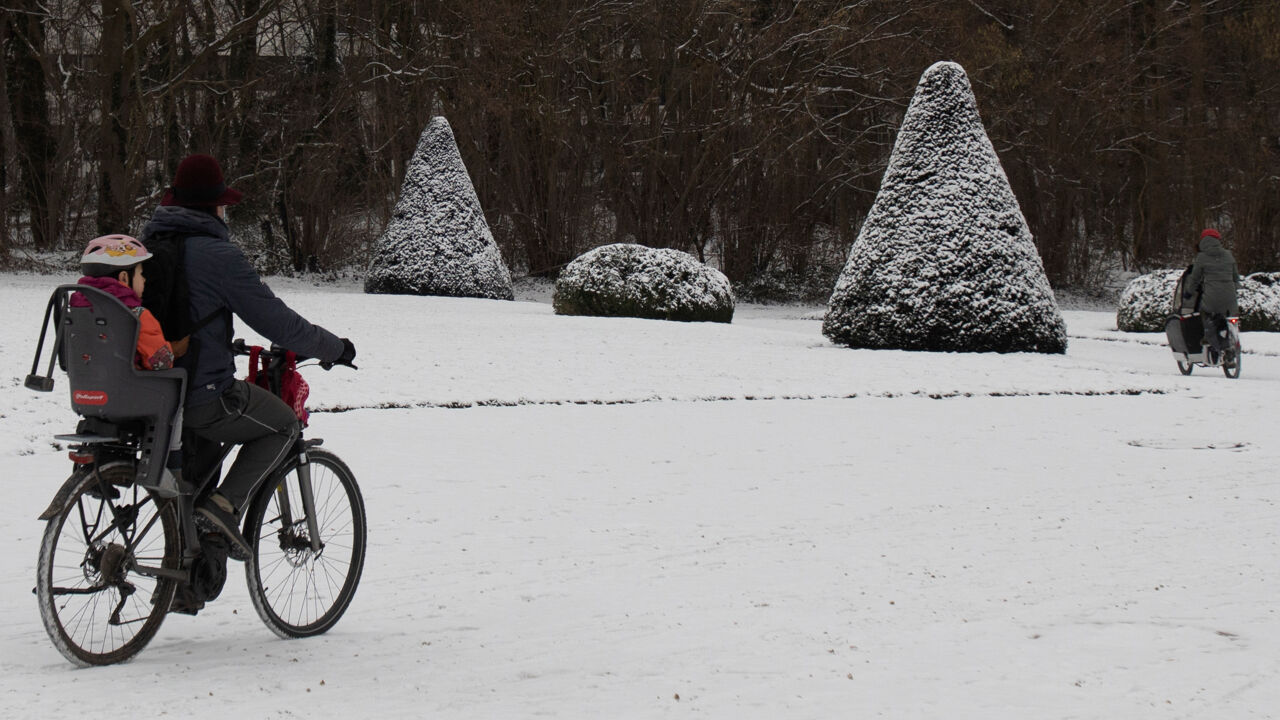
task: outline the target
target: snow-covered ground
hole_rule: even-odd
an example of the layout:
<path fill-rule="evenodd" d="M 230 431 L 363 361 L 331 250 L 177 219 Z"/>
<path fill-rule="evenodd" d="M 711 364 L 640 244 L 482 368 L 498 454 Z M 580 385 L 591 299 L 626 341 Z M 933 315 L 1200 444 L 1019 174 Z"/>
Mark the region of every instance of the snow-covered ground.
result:
<path fill-rule="evenodd" d="M 1204 369 L 1180 377 L 1161 337 L 1117 333 L 1111 313 L 1065 312 L 1071 343 L 1066 356 L 933 354 L 839 349 L 820 336 L 822 308 L 740 306 L 731 325 L 554 316 L 547 302 L 514 302 L 363 295 L 350 283 L 321 289 L 296 280 L 270 282 L 295 308 L 356 341 L 360 372 L 311 370 L 312 429 L 353 467 L 365 492 L 371 525 L 368 563 L 356 601 L 336 629 L 317 639 L 282 642 L 260 624 L 236 573 L 221 598 L 197 617 L 171 616 L 143 654 L 121 667 L 75 670 L 49 645 L 31 593 L 41 524 L 35 519 L 66 474 L 68 462 L 49 437 L 73 426 L 62 382 L 50 396 L 22 389 L 50 278 L 5 274 L 0 294 L 8 318 L 0 332 L 0 460 L 7 468 L 7 510 L 0 522 L 8 550 L 0 561 L 0 709 L 6 719 L 109 712 L 127 717 L 649 718 L 691 715 L 724 718 L 1273 718 L 1280 703 L 1277 444 L 1273 408 L 1280 377 L 1280 337 L 1247 333 L 1243 376 L 1234 381 Z"/>

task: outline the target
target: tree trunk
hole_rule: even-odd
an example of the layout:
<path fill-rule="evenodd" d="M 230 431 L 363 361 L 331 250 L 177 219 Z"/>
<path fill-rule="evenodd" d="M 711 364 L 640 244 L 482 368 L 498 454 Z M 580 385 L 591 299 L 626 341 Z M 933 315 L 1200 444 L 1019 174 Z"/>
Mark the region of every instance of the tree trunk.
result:
<path fill-rule="evenodd" d="M 101 0 L 103 22 L 99 44 L 100 79 L 99 113 L 101 118 L 97 146 L 98 176 L 98 204 L 96 216 L 97 232 L 101 235 L 127 232 L 132 208 L 132 183 L 128 182 L 126 127 L 128 123 L 129 108 L 126 101 L 126 93 L 131 82 L 126 50 L 134 35 L 128 14 L 128 0 Z"/>
<path fill-rule="evenodd" d="M 46 75 L 42 61 L 45 43 L 44 19 L 45 13 L 39 0 L 12 0 L 13 8 L 5 17 L 10 37 L 5 63 L 9 73 L 7 89 L 14 130 L 15 151 L 22 176 L 23 198 L 29 214 L 30 233 L 36 250 L 48 250 L 55 248 L 58 240 L 58 212 L 51 205 L 52 164 L 56 154 L 56 143 L 50 128 Z"/>
<path fill-rule="evenodd" d="M 7 21 L 0 21 L 0 58 L 5 59 L 0 64 L 0 266 L 7 264 L 12 241 L 9 219 L 10 151 L 11 144 L 10 135 L 10 121 L 11 117 L 8 96 L 8 69 L 10 25 Z"/>
<path fill-rule="evenodd" d="M 262 142 L 257 120 L 257 102 L 258 48 L 259 30 L 257 21 L 253 23 L 233 45 L 230 54 L 230 78 L 236 85 L 236 117 L 239 157 L 242 163 L 248 163 Z M 253 18 L 261 7 L 261 0 L 241 0 L 241 18 Z"/>

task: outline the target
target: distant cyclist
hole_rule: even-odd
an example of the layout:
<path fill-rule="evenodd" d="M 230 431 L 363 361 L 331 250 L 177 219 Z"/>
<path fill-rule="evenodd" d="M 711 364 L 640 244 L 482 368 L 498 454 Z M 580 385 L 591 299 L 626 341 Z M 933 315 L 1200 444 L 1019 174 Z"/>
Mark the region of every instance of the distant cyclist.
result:
<path fill-rule="evenodd" d="M 300 431 L 300 424 L 292 408 L 269 391 L 238 379 L 232 350 L 233 314 L 270 341 L 300 354 L 339 364 L 350 364 L 357 354 L 351 341 L 310 323 L 291 309 L 265 285 L 240 249 L 231 242 L 224 209 L 241 201 L 242 193 L 226 186 L 220 166 L 214 157 L 199 154 L 186 157 L 179 164 L 173 184 L 143 231 L 142 240 L 150 246 L 153 239 L 183 238 L 183 262 L 188 286 L 190 319 L 210 319 L 192 331 L 188 350 L 176 362 L 189 373 L 183 426 L 197 437 L 220 443 L 243 444 L 217 491 L 197 507 L 197 518 L 207 530 L 220 532 L 230 540 L 232 558 L 246 560 L 252 550 L 239 530 L 240 514 L 251 495 L 292 446 Z"/>
<path fill-rule="evenodd" d="M 1189 278 L 1183 289 L 1184 299 L 1189 299 L 1199 292 L 1204 336 L 1202 344 L 1210 347 L 1214 353 L 1220 353 L 1224 348 L 1223 337 L 1226 331 L 1227 317 L 1239 315 L 1237 289 L 1240 284 L 1240 277 L 1234 256 L 1222 246 L 1220 232 L 1211 228 L 1201 232 L 1198 249 Z"/>

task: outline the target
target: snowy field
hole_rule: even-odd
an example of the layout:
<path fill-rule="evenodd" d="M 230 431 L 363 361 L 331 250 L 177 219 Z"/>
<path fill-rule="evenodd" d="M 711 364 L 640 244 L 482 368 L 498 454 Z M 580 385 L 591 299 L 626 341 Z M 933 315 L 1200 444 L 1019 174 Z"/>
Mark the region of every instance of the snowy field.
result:
<path fill-rule="evenodd" d="M 1116 333 L 1113 313 L 1066 312 L 1071 345 L 1066 356 L 942 354 L 856 351 L 831 346 L 820 334 L 821 307 L 740 307 L 732 326 L 554 316 L 543 295 L 514 302 L 361 295 L 353 285 L 319 288 L 295 280 L 270 282 L 296 309 L 356 342 L 360 372 L 310 370 L 314 435 L 349 462 L 363 486 L 370 518 L 368 564 L 354 604 L 336 629 L 321 638 L 282 642 L 259 622 L 236 571 L 222 597 L 197 617 L 172 616 L 137 659 L 118 667 L 75 670 L 49 645 L 31 592 L 43 509 L 69 468 L 50 436 L 73 426 L 62 379 L 52 396 L 22 389 L 51 279 L 6 274 L 0 294 L 7 318 L 0 331 L 0 460 L 9 470 L 0 577 L 0 716 L 41 719 L 57 714 L 205 718 L 657 718 L 1267 718 L 1280 709 L 1279 529 L 1275 400 L 1280 384 L 1280 337 L 1248 333 L 1241 380 L 1203 369 L 1180 377 L 1161 337 Z"/>

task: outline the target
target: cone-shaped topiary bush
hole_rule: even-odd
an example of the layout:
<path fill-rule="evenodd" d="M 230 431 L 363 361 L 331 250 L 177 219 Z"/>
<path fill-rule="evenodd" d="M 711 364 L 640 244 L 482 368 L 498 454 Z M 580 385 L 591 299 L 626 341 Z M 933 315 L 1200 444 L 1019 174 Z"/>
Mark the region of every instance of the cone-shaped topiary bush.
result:
<path fill-rule="evenodd" d="M 998 158 L 984 130 L 967 76 L 958 64 L 941 61 L 925 71 L 907 111 L 876 200 L 854 244 L 831 299 L 822 332 L 835 343 L 861 348 L 892 348 L 935 351 L 1064 352 L 1067 344 L 1065 326 L 1027 225 Z"/>
<path fill-rule="evenodd" d="M 614 244 L 597 248 L 581 255 L 565 267 L 557 280 L 553 297 L 553 306 L 556 314 L 647 318 L 665 320 L 731 322 L 734 310 L 734 299 L 729 281 L 722 273 L 701 263 L 693 255 L 670 249 L 656 249 L 634 244 Z"/>
<path fill-rule="evenodd" d="M 446 118 L 435 116 L 424 131 L 407 169 L 401 193 L 384 233 L 375 245 L 371 264 L 365 283 L 365 292 L 513 299 L 511 278 L 492 235 Z"/>

